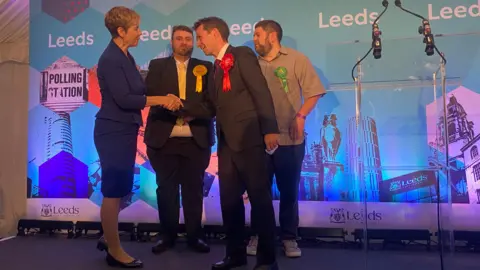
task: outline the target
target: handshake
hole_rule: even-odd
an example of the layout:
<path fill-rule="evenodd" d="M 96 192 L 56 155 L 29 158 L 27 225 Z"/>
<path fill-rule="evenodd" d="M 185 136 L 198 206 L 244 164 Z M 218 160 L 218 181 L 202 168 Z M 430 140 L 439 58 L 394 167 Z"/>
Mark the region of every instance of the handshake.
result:
<path fill-rule="evenodd" d="M 178 97 L 172 94 L 167 94 L 169 95 L 160 97 L 161 99 L 158 105 L 164 108 L 173 112 L 177 111 L 183 107 L 183 103 L 181 99 Z"/>

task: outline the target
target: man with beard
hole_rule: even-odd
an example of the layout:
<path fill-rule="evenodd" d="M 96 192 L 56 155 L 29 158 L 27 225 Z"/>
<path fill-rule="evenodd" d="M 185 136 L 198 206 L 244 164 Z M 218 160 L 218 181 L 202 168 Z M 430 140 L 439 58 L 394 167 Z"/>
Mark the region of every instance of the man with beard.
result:
<path fill-rule="evenodd" d="M 156 192 L 160 222 L 161 238 L 152 249 L 152 253 L 159 254 L 174 246 L 178 231 L 179 213 L 179 188 L 181 184 L 181 193 L 184 217 L 189 247 L 198 252 L 207 253 L 211 250 L 203 239 L 202 225 L 203 199 L 203 178 L 210 161 L 211 147 L 214 143 L 213 134 L 213 122 L 212 117 L 205 117 L 201 119 L 194 118 L 185 111 L 171 111 L 162 107 L 151 107 L 148 117 L 145 132 L 145 143 L 147 147 L 147 154 L 151 164 L 156 173 L 157 188 Z M 171 43 L 173 53 L 171 57 L 151 60 L 146 80 L 147 96 L 166 95 L 179 97 L 180 101 L 197 103 L 203 101 L 208 93 L 211 86 L 209 78 L 211 74 L 212 63 L 196 59 L 191 57 L 193 49 L 193 30 L 186 26 L 181 25 L 173 27 Z"/>
<path fill-rule="evenodd" d="M 259 236 L 259 245 L 255 270 L 271 270 L 278 269 L 275 257 L 275 220 L 272 202 L 271 191 L 265 159 L 265 150 L 270 151 L 276 149 L 278 142 L 278 129 L 271 95 L 254 52 L 248 47 L 234 47 L 228 44 L 229 28 L 225 21 L 217 17 L 209 17 L 198 20 L 194 25 L 197 39 L 197 45 L 207 55 L 215 57 L 215 88 L 211 90 L 210 99 L 211 103 L 206 103 L 202 106 L 196 106 L 197 113 L 204 106 L 205 112 L 211 111 L 215 112 L 217 126 L 220 199 L 223 223 L 226 231 L 227 239 L 226 255 L 223 260 L 213 265 L 212 269 L 230 270 L 247 264 L 245 236 L 245 211 L 242 195 L 247 189 L 252 211 L 252 219 L 257 220 L 257 229 Z M 190 107 L 186 103 L 184 108 Z"/>
<path fill-rule="evenodd" d="M 324 95 L 326 91 L 309 59 L 303 54 L 295 50 L 281 45 L 283 30 L 278 22 L 271 20 L 263 20 L 256 24 L 253 38 L 260 65 L 272 95 L 276 114 L 276 118 L 280 131 L 279 146 L 276 151 L 267 156 L 271 182 L 275 178 L 280 194 L 280 203 L 279 220 L 284 251 L 287 257 L 301 257 L 301 252 L 296 241 L 299 222 L 298 205 L 298 196 L 302 165 L 305 153 L 304 131 L 306 118 L 315 107 L 319 98 Z M 253 235 L 247 248 L 247 254 L 254 256 L 257 252 L 257 237 Z M 254 219 L 251 227 L 255 232 L 257 224 Z"/>

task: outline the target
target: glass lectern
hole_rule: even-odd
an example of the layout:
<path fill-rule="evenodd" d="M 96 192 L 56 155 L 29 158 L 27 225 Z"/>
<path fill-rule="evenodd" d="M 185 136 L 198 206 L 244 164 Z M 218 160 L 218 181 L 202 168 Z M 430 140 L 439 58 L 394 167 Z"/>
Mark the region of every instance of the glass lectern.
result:
<path fill-rule="evenodd" d="M 350 74 L 354 65 L 371 47 L 371 41 L 359 41 L 331 44 L 327 48 L 327 69 L 325 74 L 329 81 L 329 94 L 334 95 L 338 106 L 333 108 L 340 130 L 346 130 L 347 137 L 342 139 L 344 146 L 346 175 L 354 175 L 346 180 L 343 192 L 357 209 L 363 211 L 362 222 L 355 225 L 363 234 L 363 243 L 375 240 L 381 230 L 403 230 L 407 233 L 417 233 L 425 245 L 435 242 L 442 243 L 443 249 L 453 252 L 453 229 L 463 225 L 454 220 L 456 204 L 473 204 L 478 202 L 472 194 L 475 190 L 469 190 L 470 177 L 467 173 L 473 144 L 477 137 L 473 119 L 478 113 L 479 95 L 462 85 L 469 77 L 474 58 L 480 49 L 480 33 L 437 35 L 434 43 L 447 60 L 446 65 L 437 52 L 431 56 L 426 55 L 422 36 L 401 39 L 383 40 L 381 59 L 375 59 L 371 53 L 354 70 L 354 79 Z M 422 235 L 422 230 L 433 232 L 432 240 Z M 367 265 L 373 259 L 369 256 L 366 269 L 375 269 Z M 374 235 L 366 229 L 377 229 Z"/>

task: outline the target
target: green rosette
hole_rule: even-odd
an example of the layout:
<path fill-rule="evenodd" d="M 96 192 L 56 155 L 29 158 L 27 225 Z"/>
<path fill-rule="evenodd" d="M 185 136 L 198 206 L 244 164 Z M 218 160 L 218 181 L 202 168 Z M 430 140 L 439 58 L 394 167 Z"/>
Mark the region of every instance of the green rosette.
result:
<path fill-rule="evenodd" d="M 283 89 L 287 94 L 289 90 L 288 87 L 287 77 L 288 73 L 286 68 L 284 67 L 278 67 L 274 72 L 276 77 L 281 81 Z"/>

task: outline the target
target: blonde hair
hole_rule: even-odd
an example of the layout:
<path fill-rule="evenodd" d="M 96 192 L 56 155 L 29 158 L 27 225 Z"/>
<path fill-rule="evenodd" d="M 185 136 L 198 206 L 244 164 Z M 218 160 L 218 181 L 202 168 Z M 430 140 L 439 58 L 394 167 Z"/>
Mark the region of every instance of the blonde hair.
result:
<path fill-rule="evenodd" d="M 118 37 L 118 28 L 121 27 L 127 31 L 129 27 L 131 27 L 134 23 L 140 19 L 140 15 L 135 11 L 129 8 L 122 6 L 116 6 L 109 10 L 105 15 L 105 25 L 108 30 L 113 38 Z"/>

